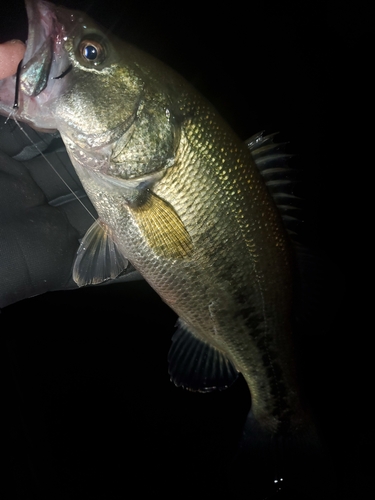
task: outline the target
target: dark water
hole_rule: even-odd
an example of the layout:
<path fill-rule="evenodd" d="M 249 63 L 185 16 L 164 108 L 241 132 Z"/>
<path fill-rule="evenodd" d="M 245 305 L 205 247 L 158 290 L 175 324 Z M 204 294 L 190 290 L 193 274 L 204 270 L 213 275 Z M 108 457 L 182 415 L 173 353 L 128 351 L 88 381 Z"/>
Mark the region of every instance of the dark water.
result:
<path fill-rule="evenodd" d="M 328 308 L 316 311 L 317 320 L 314 332 L 301 338 L 299 350 L 304 360 L 304 386 L 333 462 L 337 485 L 336 498 L 370 498 L 374 497 L 372 451 L 375 444 L 372 413 L 372 323 L 368 313 L 373 306 L 363 284 L 367 283 L 366 250 L 369 238 L 359 225 L 367 211 L 361 205 L 366 180 L 360 176 L 364 164 L 353 162 L 355 175 L 349 176 L 345 161 L 351 150 L 359 147 L 353 132 L 359 125 L 350 114 L 365 88 L 349 75 L 361 75 L 359 59 L 369 33 L 366 12 L 337 12 L 328 2 L 323 12 L 313 5 L 290 8 L 279 6 L 276 11 L 266 4 L 245 7 L 239 2 L 203 12 L 198 2 L 181 3 L 130 2 L 119 9 L 109 2 L 73 2 L 80 9 L 90 5 L 90 14 L 97 18 L 135 44 L 158 56 L 185 75 L 209 98 L 244 139 L 260 130 L 281 131 L 281 138 L 288 141 L 305 173 L 304 194 L 307 200 L 305 236 L 323 248 L 333 263 L 325 267 Z M 234 447 L 251 402 L 246 386 L 240 381 L 226 393 L 197 395 L 173 387 L 167 373 L 167 355 L 176 317 L 144 283 L 131 283 L 76 291 L 51 293 L 4 308 L 0 319 L 5 367 L 3 412 L 6 422 L 3 433 L 10 440 L 5 452 L 13 498 L 76 498 L 121 499 L 136 487 L 137 494 L 194 495 L 249 492 L 252 470 L 231 474 Z M 1 6 L 1 40 L 23 36 L 25 15 L 13 5 Z M 292 492 L 285 491 L 274 498 L 294 498 Z M 336 271 L 330 276 L 331 269 L 339 270 L 340 281 L 337 286 Z M 300 498 L 308 498 L 308 485 Z M 340 133 L 345 122 L 346 134 Z"/>

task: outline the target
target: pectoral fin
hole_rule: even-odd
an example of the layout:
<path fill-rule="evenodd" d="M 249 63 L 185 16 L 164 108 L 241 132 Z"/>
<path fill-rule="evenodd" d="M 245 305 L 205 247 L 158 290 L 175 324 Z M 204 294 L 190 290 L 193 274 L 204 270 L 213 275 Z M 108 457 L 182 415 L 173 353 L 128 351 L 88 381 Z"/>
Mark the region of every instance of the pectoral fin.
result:
<path fill-rule="evenodd" d="M 98 218 L 86 233 L 79 247 L 73 269 L 73 279 L 80 287 L 89 284 L 97 284 L 109 279 L 114 279 L 127 267 L 128 261 L 117 248 L 111 229 Z"/>
<path fill-rule="evenodd" d="M 231 362 L 226 358 L 224 354 L 209 344 L 200 340 L 190 332 L 183 322 L 179 319 L 178 328 L 172 338 L 173 343 L 170 349 L 168 357 L 169 367 L 169 373 L 172 381 L 177 385 L 193 391 L 204 392 L 209 392 L 215 390 L 222 390 L 231 386 L 238 376 L 238 372 Z"/>
<path fill-rule="evenodd" d="M 177 213 L 171 205 L 148 190 L 147 188 L 135 205 L 131 207 L 133 216 L 136 220 L 138 225 L 149 245 L 155 253 L 167 258 L 179 259 L 188 256 L 192 251 L 193 247 L 191 237 Z"/>

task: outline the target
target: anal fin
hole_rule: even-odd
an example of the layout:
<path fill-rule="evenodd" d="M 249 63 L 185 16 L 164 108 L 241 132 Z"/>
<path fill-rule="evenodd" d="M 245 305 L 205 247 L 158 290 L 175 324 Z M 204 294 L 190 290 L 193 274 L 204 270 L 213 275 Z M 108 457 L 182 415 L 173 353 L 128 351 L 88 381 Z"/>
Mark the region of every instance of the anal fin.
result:
<path fill-rule="evenodd" d="M 176 386 L 181 386 L 191 391 L 206 392 L 225 389 L 232 385 L 238 376 L 238 372 L 231 362 L 218 350 L 209 344 L 199 339 L 191 333 L 183 322 L 179 320 L 177 329 L 172 338 L 172 345 L 168 354 L 169 372 L 171 379 Z"/>

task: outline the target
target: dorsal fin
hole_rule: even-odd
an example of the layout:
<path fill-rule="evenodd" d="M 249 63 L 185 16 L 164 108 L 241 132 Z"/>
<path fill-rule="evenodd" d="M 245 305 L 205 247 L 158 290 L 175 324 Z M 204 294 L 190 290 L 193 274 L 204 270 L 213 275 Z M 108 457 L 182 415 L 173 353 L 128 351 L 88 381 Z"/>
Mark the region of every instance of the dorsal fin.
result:
<path fill-rule="evenodd" d="M 324 313 L 329 317 L 327 306 L 331 308 L 330 301 L 325 300 L 327 284 L 324 279 L 322 271 L 326 265 L 331 269 L 335 267 L 326 263 L 326 257 L 304 246 L 303 238 L 298 233 L 298 227 L 302 222 L 302 200 L 293 193 L 298 180 L 297 170 L 290 167 L 287 162 L 293 155 L 284 152 L 286 143 L 274 143 L 276 133 L 264 136 L 264 131 L 252 136 L 246 141 L 255 162 L 281 214 L 285 226 L 292 239 L 295 255 L 295 260 L 297 272 L 295 278 L 295 299 L 294 303 L 296 323 L 300 331 L 320 331 L 318 322 Z M 320 310 L 320 315 L 315 314 Z"/>
<path fill-rule="evenodd" d="M 296 237 L 296 227 L 300 222 L 300 217 L 299 215 L 301 199 L 293 194 L 293 189 L 297 182 L 296 170 L 289 166 L 288 161 L 293 155 L 285 152 L 286 143 L 274 143 L 274 137 L 278 134 L 275 133 L 264 136 L 264 130 L 252 136 L 245 142 L 249 148 L 252 156 L 279 210 L 287 230 L 292 237 Z"/>

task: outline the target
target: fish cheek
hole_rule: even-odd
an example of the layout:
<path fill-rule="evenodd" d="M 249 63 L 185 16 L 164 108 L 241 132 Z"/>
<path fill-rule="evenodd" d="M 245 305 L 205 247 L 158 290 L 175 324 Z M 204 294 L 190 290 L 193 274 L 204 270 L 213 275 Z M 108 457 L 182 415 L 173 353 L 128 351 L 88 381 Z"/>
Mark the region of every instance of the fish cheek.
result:
<path fill-rule="evenodd" d="M 180 126 L 169 111 L 166 104 L 158 101 L 150 103 L 150 97 L 148 96 L 139 104 L 134 122 L 131 128 L 114 144 L 111 157 L 111 175 L 127 179 L 141 176 L 173 166 L 180 141 Z"/>

